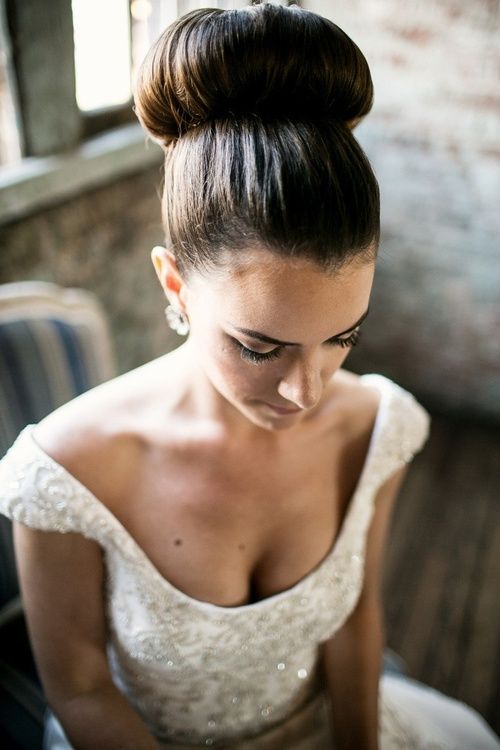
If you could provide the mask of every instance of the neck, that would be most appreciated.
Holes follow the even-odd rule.
[[[287,441],[285,434],[295,430],[280,431],[268,430],[254,423],[216,389],[201,366],[197,354],[189,339],[175,350],[176,363],[175,370],[179,378],[178,387],[179,396],[176,400],[176,408],[183,412],[187,415],[210,425],[219,436],[240,443],[244,441],[250,441],[253,445],[258,442],[273,445]]]

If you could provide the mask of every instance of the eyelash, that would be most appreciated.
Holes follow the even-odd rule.
[[[234,340],[235,345],[239,351],[242,358],[255,364],[260,364],[278,358],[281,354],[283,347],[280,346],[270,352],[264,353],[256,352],[246,347],[238,341]],[[327,343],[333,346],[352,347],[358,344],[360,338],[361,332],[360,330],[355,330],[348,338],[342,339],[335,339]]]

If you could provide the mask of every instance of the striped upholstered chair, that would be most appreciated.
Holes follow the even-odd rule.
[[[114,376],[116,368],[107,321],[100,305],[93,294],[79,289],[65,289],[50,283],[28,281],[0,285],[0,458],[5,453],[22,429],[29,423],[36,423],[59,406],[88,389]],[[5,516],[0,516],[0,747],[36,750],[42,746],[43,722],[45,703],[29,645],[16,573],[11,524]]]

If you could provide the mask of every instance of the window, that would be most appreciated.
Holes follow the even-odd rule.
[[[147,141],[132,108],[133,81],[147,49],[167,25],[188,11],[201,7],[238,8],[251,4],[254,0],[49,0],[0,0],[0,225],[11,222],[80,193],[90,186],[95,187],[135,171],[160,164],[163,156],[160,148]]]
[[[127,0],[72,0],[72,9],[74,42],[76,98],[79,109],[86,112],[127,103],[131,97],[130,64],[131,56],[129,7]]]
[[[10,42],[6,26],[6,20],[3,12],[3,7],[0,3],[0,165],[12,165],[21,159],[21,152],[20,134],[16,121],[15,86],[12,74]]]
[[[137,70],[147,50],[163,29],[178,17],[191,10],[204,7],[239,8],[251,4],[252,0],[50,0],[23,0],[19,2],[0,1],[0,165],[12,164],[22,156],[44,156],[72,148],[89,136],[124,123],[136,122],[132,107],[132,89]]]

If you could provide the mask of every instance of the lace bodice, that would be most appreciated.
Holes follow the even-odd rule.
[[[362,588],[366,539],[378,487],[399,467],[412,459],[428,437],[430,416],[412,395],[381,374],[368,374],[360,377],[361,384],[378,388],[381,396],[365,462],[340,530],[330,551],[312,571],[289,589],[255,603],[227,608],[191,598],[165,580],[117,518],[84,486],[38,446],[32,435],[33,425],[27,425],[0,463],[0,512],[19,522],[37,529],[63,532],[76,532],[96,541],[104,552],[106,575],[105,599],[108,630],[107,652],[113,679],[160,742],[213,745],[263,733],[286,720],[319,693],[318,645],[336,632],[352,612]]]

